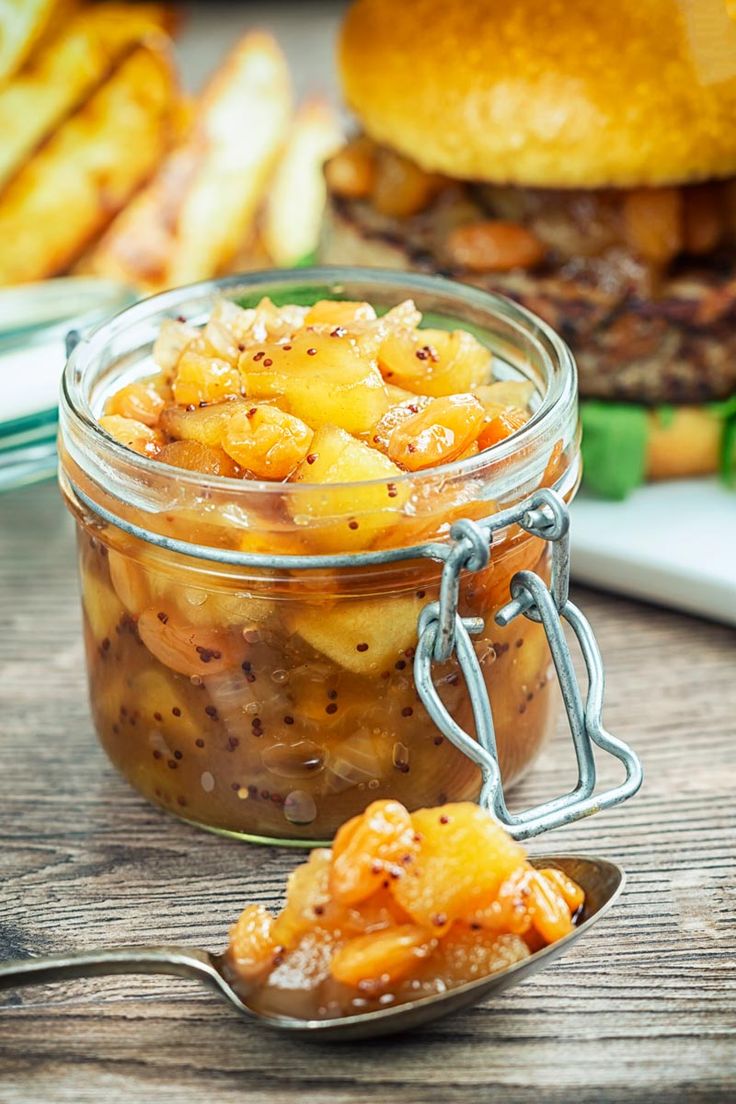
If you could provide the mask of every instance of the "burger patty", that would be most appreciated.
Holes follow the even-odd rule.
[[[650,294],[642,270],[624,250],[611,249],[604,256],[546,264],[532,272],[517,270],[506,273],[480,274],[454,269],[443,255],[443,244],[453,227],[488,215],[465,194],[446,192],[439,202],[416,216],[400,219],[380,215],[369,202],[331,196],[321,252],[324,263],[353,264],[435,272],[508,296],[546,320],[572,346],[578,365],[581,396],[649,404],[694,404],[726,398],[736,392],[736,260],[731,249],[706,257],[679,258]]]

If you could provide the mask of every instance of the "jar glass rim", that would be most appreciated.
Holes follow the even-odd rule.
[[[323,489],[323,485],[308,482],[288,483],[235,478],[188,471],[136,453],[114,440],[99,424],[84,388],[89,375],[109,342],[137,324],[155,318],[177,317],[183,300],[236,292],[288,293],[289,284],[302,289],[311,284],[323,288],[333,286],[336,293],[343,284],[358,283],[378,293],[389,285],[409,299],[413,294],[440,295],[485,314],[490,319],[499,318],[534,346],[535,352],[547,370],[547,386],[540,405],[528,422],[511,436],[476,455],[416,472],[401,472],[391,481],[398,485],[407,484],[417,488],[434,481],[479,475],[491,464],[495,466],[523,455],[531,456],[559,428],[563,428],[577,411],[577,373],[573,355],[564,340],[542,318],[504,296],[439,276],[385,269],[345,266],[272,269],[202,281],[158,293],[120,311],[80,339],[71,352],[62,377],[61,394],[62,413],[71,416],[89,445],[103,445],[112,458],[117,458],[143,477],[175,476],[178,483],[206,490],[245,490],[249,493],[286,494],[293,488],[301,493]],[[341,490],[385,484],[385,478],[329,484]],[[523,482],[523,471],[517,471],[517,479]]]

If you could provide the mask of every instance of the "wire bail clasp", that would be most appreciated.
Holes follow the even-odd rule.
[[[600,652],[588,621],[569,599],[569,514],[563,498],[545,487],[517,507],[475,522],[465,518],[452,525],[451,536],[455,542],[444,561],[438,602],[429,603],[420,614],[418,643],[414,661],[415,684],[422,702],[439,730],[480,768],[482,779],[479,804],[491,810],[512,836],[522,840],[618,804],[637,792],[643,779],[640,760],[628,746],[606,731],[602,723],[604,673]],[[458,604],[461,571],[480,571],[489,564],[494,533],[514,522],[533,536],[553,543],[550,586],[533,571],[518,571],[511,580],[509,601],[496,613],[495,622],[504,627],[520,615],[543,625],[562,693],[576,757],[579,780],[570,792],[516,815],[508,812],[499,768],[492,710],[481,667],[470,636],[483,630],[482,619],[459,617]],[[455,653],[470,695],[476,731],[475,740],[456,723],[440,699],[432,677],[432,662],[445,662]],[[623,763],[627,775],[621,784],[595,796],[596,774],[594,744]],[[584,702],[562,623],[568,622],[579,644],[587,674],[587,694]]]

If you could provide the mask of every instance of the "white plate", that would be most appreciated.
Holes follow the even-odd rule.
[[[712,478],[646,485],[633,493],[625,502],[615,503],[597,500],[581,492],[572,509],[571,535],[572,547],[572,573],[575,580],[736,625],[736,495]]]

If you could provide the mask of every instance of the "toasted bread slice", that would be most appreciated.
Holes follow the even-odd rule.
[[[123,280],[151,291],[212,276],[222,270],[248,236],[287,133],[291,104],[288,70],[282,53],[272,36],[257,31],[244,37],[208,84],[197,105],[191,130],[183,144],[170,155],[152,182],[119,217],[86,261],[84,270]]]
[[[0,84],[4,83],[23,63],[36,42],[42,35],[53,15],[57,0],[3,0],[0,16]]]
[[[135,49],[78,112],[74,114],[16,175],[0,197],[0,285],[45,278],[65,270],[155,170],[169,143],[177,96],[176,78],[165,38],[149,41]]]
[[[32,64],[21,70],[14,80],[0,89],[0,188],[18,170],[39,144],[103,82],[125,54],[150,33],[167,26],[168,11],[161,5],[105,3],[79,12],[49,40],[44,41],[34,56]]]
[[[292,265],[313,254],[317,246],[326,197],[323,165],[345,141],[337,115],[327,101],[316,97],[304,102],[297,112],[283,157],[280,161],[270,188],[263,216],[262,233],[264,246],[273,263],[282,266]]]

